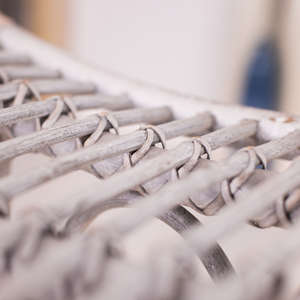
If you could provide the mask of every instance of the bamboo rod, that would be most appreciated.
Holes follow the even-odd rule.
[[[81,168],[86,165],[95,163],[98,161],[108,159],[116,156],[122,154],[136,150],[141,147],[146,140],[148,134],[144,131],[138,131],[110,141],[106,143],[99,143],[57,158],[48,163],[44,164],[25,174],[20,174],[6,177],[0,181],[0,187],[1,195],[8,199],[19,193],[39,184],[77,169]],[[167,140],[182,135],[188,135],[202,130],[209,129],[213,123],[213,118],[207,113],[192,118],[174,121],[157,126],[164,132]],[[159,139],[156,135],[153,143],[159,143]],[[216,142],[216,146],[220,143]],[[162,111],[160,107],[159,111]]]
[[[18,106],[10,107],[0,110],[0,126],[8,125],[19,122],[37,118],[49,115],[55,108],[56,104],[55,96],[45,100],[37,102],[32,102],[28,103]],[[113,96],[102,94],[89,94],[85,95],[70,96],[70,98],[76,106],[78,110],[90,109],[95,108],[106,108],[112,110],[120,110],[133,107],[133,103],[128,97],[124,96]],[[64,107],[63,112],[67,112],[68,110],[65,104]]]
[[[38,80],[32,80],[32,83],[36,86],[38,91],[42,94],[58,94],[62,93],[67,94],[74,94],[95,93],[95,87],[93,84],[85,82],[86,83],[62,79],[40,79]],[[9,83],[0,85],[0,101],[9,100],[13,98],[17,95],[18,89],[19,84],[15,82],[11,82]]]
[[[59,71],[35,66],[1,66],[1,70],[6,74],[9,80],[20,79],[39,79],[37,78],[44,79],[58,78],[62,76],[61,75]]]
[[[18,64],[24,65],[31,64],[31,61],[27,55],[20,54],[9,51],[1,50],[0,53],[0,65],[9,65],[13,64],[20,65]]]
[[[68,124],[55,127],[35,132],[14,138],[0,143],[0,162],[9,159],[13,158],[22,154],[35,151],[44,148],[48,146],[79,137],[85,136],[93,133],[98,127],[100,120],[97,115],[92,115],[81,120],[77,120]],[[144,109],[135,109],[125,110],[117,112],[113,112],[112,115],[117,121],[120,126],[135,124],[143,122],[158,124],[168,121],[172,118],[171,110],[167,107],[158,107],[160,108]],[[106,130],[110,129],[110,124],[107,122]]]

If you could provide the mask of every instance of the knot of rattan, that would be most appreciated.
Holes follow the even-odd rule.
[[[183,178],[187,177],[189,174],[193,169],[201,156],[201,152],[202,146],[207,155],[207,159],[210,160],[211,158],[211,152],[212,152],[210,144],[204,139],[200,137],[194,137],[182,143],[192,143],[194,147],[193,153],[190,159],[183,165],[178,169],[175,169],[177,168],[171,170],[171,182],[175,182],[180,179]],[[198,210],[197,206],[189,196],[186,200],[191,204]],[[184,204],[186,203],[181,203]]]
[[[30,92],[35,99],[37,101],[41,101],[41,97],[39,92],[35,84],[28,80],[24,79],[25,80],[18,80],[12,81],[19,84],[17,94],[14,99],[12,105],[13,106],[21,105],[23,103],[28,92]]]
[[[124,156],[124,169],[127,169],[133,166],[140,160],[144,157],[149,150],[153,142],[156,133],[163,147],[165,150],[166,146],[166,138],[163,132],[157,127],[152,125],[148,125],[144,127],[142,127],[137,130],[145,130],[147,133],[147,138],[143,145],[136,151],[133,154],[129,153],[125,153]]]
[[[288,196],[284,196],[277,198],[276,202],[275,203],[275,209],[277,217],[282,227],[286,228],[290,227],[292,223],[290,217],[290,212],[296,207],[297,207],[300,201],[300,188],[296,188],[296,189],[289,193]],[[298,161],[300,160],[300,156],[299,156],[292,160],[294,161]]]
[[[68,97],[64,96],[64,97],[59,96],[55,96],[56,100],[56,105],[54,109],[51,113],[43,123],[42,125],[42,129],[48,129],[52,127],[56,122],[60,116],[63,110],[64,106],[65,104],[69,110],[68,114],[74,119],[76,120],[77,118],[77,109],[75,105],[72,100]]]
[[[234,201],[234,195],[237,190],[246,182],[251,175],[255,169],[256,165],[256,159],[258,158],[260,161],[263,169],[266,169],[267,165],[267,160],[263,152],[258,149],[259,148],[250,147],[246,147],[241,149],[234,153],[246,152],[247,153],[249,158],[248,163],[246,167],[243,172],[242,172],[230,182],[228,180],[224,180],[221,185],[221,193],[224,200],[227,205],[231,205]]]
[[[41,99],[40,93],[34,84],[28,80],[24,79],[25,80],[16,80],[12,81],[19,84],[17,94],[15,97],[11,106],[15,106],[23,104],[24,101],[27,93],[28,93],[28,91],[33,95],[36,101],[40,101]],[[6,72],[2,69],[0,67],[0,76],[3,82],[3,83],[7,83],[9,81]],[[10,129],[10,126],[4,126],[6,133],[10,139],[14,138],[13,134]],[[40,121],[38,117],[35,121],[36,126],[36,130],[40,130]],[[3,108],[3,103],[1,100],[0,108]]]
[[[192,155],[188,162],[187,162],[182,166],[178,169],[173,169],[171,173],[171,181],[173,182],[181,178],[183,178],[187,177],[197,163],[198,160],[201,156],[201,148],[203,147],[207,155],[207,159],[211,159],[211,152],[212,152],[210,144],[204,139],[200,137],[194,137],[182,143],[193,143],[194,146],[194,150]]]
[[[71,99],[69,97],[65,96],[63,97],[59,96],[55,96],[52,98],[56,99],[56,105],[54,109],[51,113],[43,123],[41,126],[39,117],[36,120],[36,130],[38,131],[42,129],[48,129],[52,127],[57,121],[58,119],[61,115],[65,104],[69,111],[68,114],[71,117],[75,120],[77,119],[77,109],[75,105]],[[78,149],[82,146],[81,142],[79,138],[76,138],[76,145]],[[55,155],[52,150],[51,146],[49,146],[49,149],[53,156],[55,156]]]
[[[110,113],[106,112],[101,112],[103,113],[98,113],[97,115],[100,119],[100,121],[98,126],[94,132],[90,135],[84,143],[84,147],[92,146],[94,144],[99,140],[106,127],[106,126],[108,122],[115,131],[117,135],[119,134],[118,127],[119,129],[119,125],[117,121]],[[98,172],[94,166],[93,164],[86,168],[91,172],[92,172],[96,177],[104,179],[103,178]],[[77,147],[80,148],[82,147],[81,141],[78,137],[77,140]]]
[[[84,143],[84,147],[86,147],[94,144],[98,141],[106,127],[107,123],[110,123],[111,126],[115,131],[117,135],[119,134],[118,129],[119,126],[117,121],[111,114],[106,112],[103,112],[96,115],[101,119],[97,128]]]
[[[144,130],[147,132],[147,136],[146,140],[142,146],[136,151],[133,154],[129,153],[125,153],[123,157],[123,169],[126,170],[131,168],[140,160],[146,155],[154,141],[155,134],[157,135],[164,149],[166,148],[166,139],[165,135],[162,130],[155,126],[151,125],[147,125],[147,126],[139,128],[138,130]],[[142,185],[141,185],[134,189],[143,195],[148,194],[148,193]]]
[[[171,181],[173,182],[181,178],[183,178],[187,177],[197,163],[198,160],[201,156],[201,148],[203,147],[204,150],[207,155],[207,159],[211,159],[211,148],[209,143],[204,139],[198,136],[197,136],[183,142],[184,143],[193,143],[194,147],[194,151],[190,159],[182,166],[178,169],[173,169],[171,173]]]
[[[65,104],[69,110],[68,115],[75,120],[77,119],[77,109],[75,105],[72,100],[68,97],[55,96],[56,100],[56,106],[52,112],[44,122],[41,127],[43,129],[48,129],[52,127],[56,122],[60,116],[62,112]],[[115,130],[118,135],[118,123],[114,117],[108,113],[104,112],[96,115],[101,119],[97,128],[85,142],[84,147],[90,146],[94,144],[98,141],[106,126],[108,121]],[[80,138],[77,137],[76,140],[77,149],[82,148],[82,144]],[[92,167],[92,170],[95,174],[95,171]],[[95,176],[98,176],[97,171]]]
[[[275,203],[275,209],[277,217],[282,227],[287,228],[291,226],[292,222],[291,223],[290,213],[293,209],[299,205],[300,199],[300,188],[297,188],[292,191],[286,196],[278,197]],[[299,156],[292,161],[300,160]]]

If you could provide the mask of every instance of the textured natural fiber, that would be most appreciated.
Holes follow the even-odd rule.
[[[0,180],[0,299],[250,299],[294,299],[288,289],[292,266],[297,263],[300,244],[299,234],[300,182],[300,160],[296,158],[285,172],[277,173],[267,170],[267,162],[279,158],[293,158],[300,154],[300,117],[239,106],[228,106],[160,89],[90,67],[74,60],[63,53],[49,46],[13,24],[5,23],[0,36],[0,40],[5,50],[0,50],[0,99],[2,106],[0,113],[1,136],[0,149],[0,163],[6,163],[23,154],[38,151],[51,156],[51,160],[25,172],[3,176]],[[276,246],[276,253],[256,259],[256,263],[238,275],[225,252],[217,242],[229,236],[245,222],[257,229],[275,226],[283,227],[290,232]],[[10,219],[14,197],[45,182],[78,170],[83,170],[94,174],[100,182],[80,191],[73,185],[69,195],[56,201],[56,205],[43,205],[38,209],[26,209],[18,218]],[[147,264],[131,263],[122,252],[123,238],[153,217],[157,217],[185,238],[186,247],[166,245],[163,250],[156,244],[157,251]],[[105,227],[90,230],[90,224],[104,211],[120,207],[131,207],[117,219],[109,222]],[[199,258],[216,285],[207,287],[196,274],[194,254]],[[211,159],[214,150],[229,145],[239,149],[229,157],[217,162]],[[98,108],[98,113],[82,119],[77,118],[78,110]],[[197,218],[198,213],[215,217],[205,228]],[[135,123],[138,129],[133,133],[121,135],[120,128]],[[181,136],[185,140],[176,147],[168,150],[168,140]],[[25,54],[15,54],[12,50],[22,50]],[[194,210],[194,216],[184,205]],[[263,169],[255,168],[261,164]]]

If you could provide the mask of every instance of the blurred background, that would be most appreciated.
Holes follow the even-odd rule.
[[[297,0],[189,0],[184,1],[164,0],[129,0],[125,1],[107,0],[0,0],[0,10],[11,16],[19,23],[40,37],[93,63],[144,81],[183,92],[228,103],[242,103],[253,106],[279,110],[300,114],[300,105],[297,96],[300,90],[297,80],[300,74],[299,40],[300,4]]]
[[[93,64],[98,65],[140,80],[189,94],[226,103],[242,103],[253,106],[300,114],[300,85],[297,80],[300,76],[300,0],[294,0],[159,0],[50,0],[0,0],[0,10],[38,36]],[[219,241],[238,271],[245,263],[251,266],[253,257],[262,252],[266,245],[280,239],[287,232],[279,228],[259,230],[245,224],[233,238]],[[157,245],[161,246],[167,242],[182,243],[181,237],[155,219],[128,238],[129,252],[135,258],[145,259],[146,254],[155,251]],[[97,185],[98,179],[81,171],[77,171],[47,183],[28,193],[18,196],[14,205],[35,199],[51,202],[55,197],[62,198],[75,186],[82,187],[93,181]],[[39,154],[27,154],[12,161],[12,173],[20,172],[51,159]],[[198,214],[198,218],[206,225],[215,217],[206,218]],[[102,220],[109,217],[109,212],[101,216]]]

